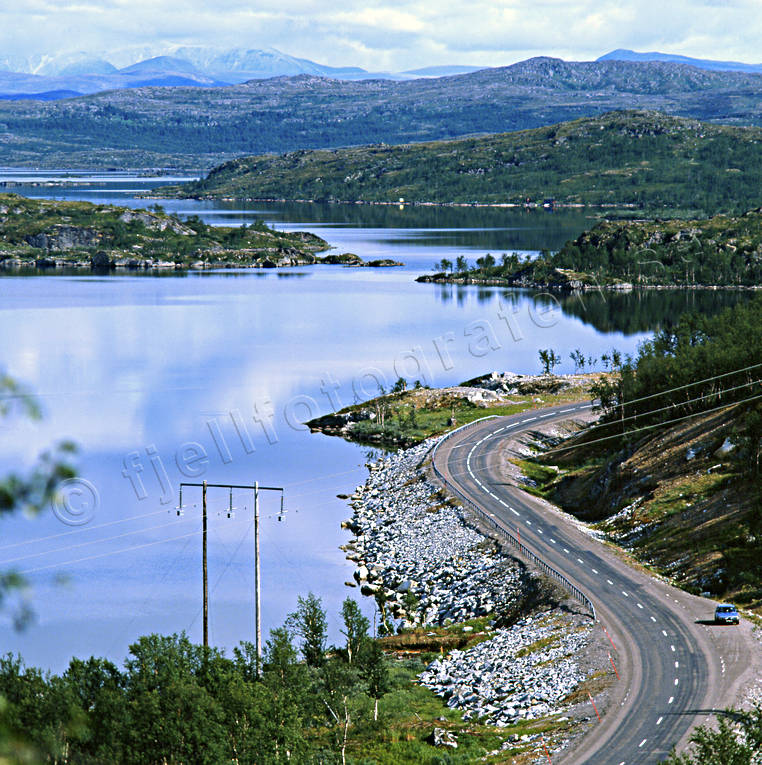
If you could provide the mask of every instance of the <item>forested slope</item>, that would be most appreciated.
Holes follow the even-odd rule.
[[[407,201],[505,203],[542,202],[549,198],[560,204],[627,205],[653,210],[689,209],[710,215],[719,211],[738,212],[762,205],[762,129],[714,125],[652,112],[625,111],[519,132],[441,142],[322,151],[298,151],[279,156],[269,155],[237,159],[214,169],[205,179],[187,185],[178,192],[187,196],[305,199],[396,202],[401,197]]]

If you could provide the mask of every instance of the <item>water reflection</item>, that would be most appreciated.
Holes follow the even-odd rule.
[[[498,300],[510,306],[516,306],[523,296],[531,295],[538,309],[547,310],[559,306],[565,316],[574,317],[602,333],[640,334],[675,325],[681,315],[690,312],[710,316],[749,299],[753,293],[747,291],[717,290],[640,290],[624,293],[606,291],[568,294],[564,295],[519,289],[509,289],[474,285],[438,284],[435,288],[438,299],[444,304],[451,303],[454,298],[458,306],[463,305],[469,297],[474,298],[479,304],[486,305]]]
[[[561,307],[565,315],[577,317],[601,333],[621,332],[627,336],[674,326],[682,314],[690,312],[711,316],[750,298],[753,293],[742,291],[684,290],[637,290],[627,293],[591,293],[568,296],[561,299]]]

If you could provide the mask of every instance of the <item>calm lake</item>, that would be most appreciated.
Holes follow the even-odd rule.
[[[81,482],[70,486],[67,503],[37,518],[0,519],[0,568],[24,572],[31,586],[26,596],[37,617],[23,633],[14,630],[6,609],[0,616],[0,652],[20,651],[28,663],[61,672],[72,656],[103,655],[121,663],[131,642],[143,633],[187,631],[193,640],[201,640],[201,490],[185,489],[183,515],[177,515],[179,482],[259,484],[286,489],[283,519],[278,493],[264,491],[261,504],[262,602],[264,635],[295,608],[297,595],[315,591],[328,609],[332,640],[339,641],[338,614],[343,597],[360,594],[343,586],[354,570],[337,547],[348,539],[339,524],[351,511],[337,493],[350,493],[366,476],[367,449],[306,431],[301,422],[375,394],[401,376],[435,386],[452,384],[492,370],[538,373],[538,348],[553,348],[565,359],[560,371],[573,371],[568,352],[578,348],[595,358],[614,347],[631,354],[645,337],[689,308],[712,313],[743,295],[667,292],[563,299],[494,289],[416,284],[414,278],[441,259],[554,249],[595,222],[585,212],[274,204],[267,205],[165,201],[165,209],[227,226],[261,219],[283,230],[312,230],[341,252],[404,261],[404,268],[374,270],[323,266],[267,271],[246,270],[155,276],[28,275],[0,277],[0,367],[37,394],[46,416],[38,423],[15,417],[2,422],[1,473],[28,468],[39,453],[65,437],[78,443]],[[209,489],[210,638],[213,644],[227,649],[253,637],[253,497],[245,491],[230,494]],[[137,207],[155,203],[135,198],[164,180],[109,176],[82,178],[68,187],[27,185],[44,177],[7,172],[0,179],[23,183],[7,190],[27,195],[112,202]]]

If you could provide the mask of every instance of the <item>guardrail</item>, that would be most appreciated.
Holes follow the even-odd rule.
[[[496,419],[497,415],[490,415],[479,419],[453,430],[448,433],[435,444],[430,451],[431,463],[434,473],[443,484],[446,489],[450,489],[458,495],[458,499],[466,505],[480,518],[496,531],[500,536],[547,576],[555,580],[571,593],[571,595],[588,608],[594,621],[596,620],[596,613],[594,605],[588,596],[572,583],[560,572],[545,562],[522,543],[518,538],[514,536],[494,517],[468,498],[453,484],[448,482],[446,478],[437,467],[435,459],[439,446],[455,434],[470,428],[489,419]]]

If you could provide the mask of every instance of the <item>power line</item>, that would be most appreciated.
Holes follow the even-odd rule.
[[[733,371],[724,373],[662,391],[629,401],[625,402],[622,406],[626,406],[653,398],[708,382],[737,374],[757,368],[762,367],[762,362]]]
[[[4,550],[23,545],[41,542],[48,540],[95,530],[112,526],[134,520],[145,518],[165,512],[165,510],[159,510],[114,521],[95,525],[82,527],[69,531],[51,535],[29,539],[5,545],[0,546],[0,550]]]
[[[180,557],[184,555],[192,539],[188,538],[183,546],[175,555],[159,580],[152,583],[154,587],[161,585],[165,582],[169,575],[176,565]],[[147,605],[154,597],[154,593],[152,589],[139,608],[134,611],[131,619],[127,626],[123,631],[123,635],[127,635],[135,621],[142,615]],[[105,655],[110,655],[115,649],[117,644],[121,640],[116,637],[107,651]]]
[[[198,535],[202,533],[200,529],[195,531],[185,534],[139,545],[108,552],[48,565],[19,572],[21,575],[25,575],[51,569],[111,556],[145,548]]]
[[[629,435],[651,429],[657,428],[688,419],[712,413],[723,409],[727,409],[751,401],[762,399],[762,394],[761,394],[734,402],[728,403],[712,408],[686,415],[673,419],[662,422],[644,426],[622,433],[615,434],[590,441],[586,441],[579,444],[563,447],[555,447],[549,450],[545,454],[572,449],[617,438],[622,438]]]
[[[671,404],[661,408],[635,414],[607,422],[593,424],[588,430],[616,425],[635,419],[648,416],[679,407],[682,407],[705,399],[719,396],[743,388],[762,383],[762,379],[744,383],[733,387],[710,393],[691,399]],[[634,400],[625,404],[618,404],[612,408],[616,409],[634,403]],[[725,405],[730,405],[735,402],[729,402]]]
[[[32,538],[0,546],[0,551],[30,544],[35,544],[72,535],[77,535],[149,517],[167,512],[167,510],[163,509],[157,511],[131,516],[125,518],[91,526],[89,525],[56,534]],[[287,486],[298,486],[326,479],[354,473],[361,469],[359,466],[350,470],[327,474],[323,474],[287,485]],[[295,499],[319,493],[321,489],[289,496]],[[262,516],[263,519],[271,519],[279,514],[275,514]],[[321,507],[328,503],[322,503],[317,507]]]
[[[228,560],[222,572],[218,577],[212,588],[211,594],[214,595],[218,587],[241,548],[254,524],[254,520],[253,517],[247,528],[246,528],[233,553]],[[201,614],[203,608],[200,607],[186,629],[186,631],[190,631],[198,618]]]
[[[144,533],[174,525],[177,521],[174,520],[170,522],[150,527],[137,529],[109,537],[95,539],[64,547],[32,553],[17,557],[0,561],[0,565],[4,566],[8,564],[31,558],[54,553],[60,553],[94,544],[112,541],[132,535]],[[191,519],[190,515],[179,522],[186,522]]]
[[[171,537],[121,549],[93,555],[77,559],[50,564],[32,569],[23,570],[17,573],[24,575],[54,568],[62,567],[91,560],[108,557],[165,543],[175,541],[202,534],[202,528],[198,530],[181,535]],[[241,523],[244,519],[232,520],[231,523],[236,524]]]
[[[568,450],[628,436],[637,433],[668,425],[721,410],[726,409],[752,401],[762,399],[762,393],[735,402],[731,402],[676,418],[618,433],[592,440],[579,443],[574,445],[554,447],[544,453],[548,454]],[[488,467],[472,469],[472,473],[487,472]],[[466,460],[461,458],[454,464],[459,465],[465,464]],[[644,413],[638,416],[644,416],[649,413]],[[617,424],[616,422],[606,424]],[[655,412],[660,410],[652,410]]]

